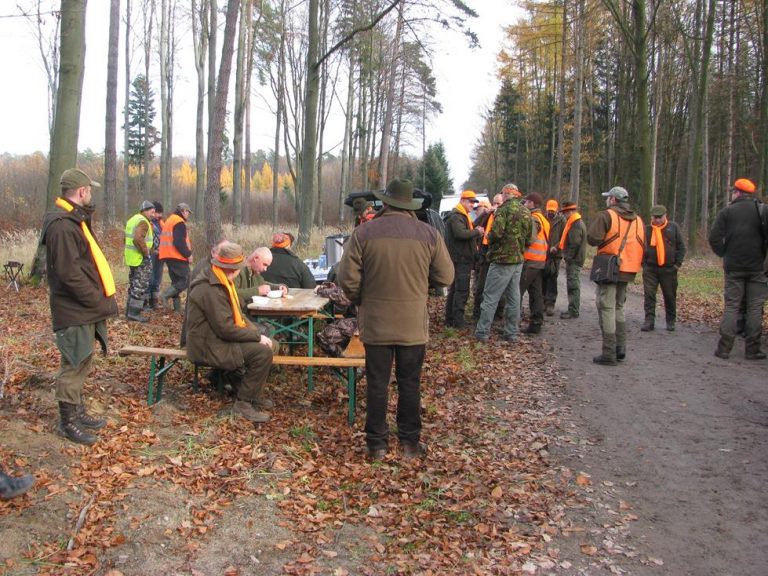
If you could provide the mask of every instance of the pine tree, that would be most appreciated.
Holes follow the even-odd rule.
[[[144,75],[139,75],[133,80],[128,105],[128,149],[126,154],[129,164],[135,166],[141,166],[144,160],[145,148],[145,132],[149,145],[149,159],[155,158],[152,150],[160,141],[160,133],[153,125],[156,114],[154,103],[155,94],[149,85]]]
[[[418,181],[418,187],[432,195],[432,206],[439,206],[441,200],[443,196],[452,194],[453,188],[453,182],[451,178],[443,144],[439,143],[430,145],[424,156],[422,170],[420,170]]]

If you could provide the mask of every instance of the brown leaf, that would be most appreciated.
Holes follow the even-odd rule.
[[[580,547],[581,552],[586,555],[591,556],[595,555],[597,553],[597,549],[594,545],[588,544],[581,544]]]

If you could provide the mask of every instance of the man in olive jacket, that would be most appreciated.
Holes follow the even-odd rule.
[[[273,403],[263,395],[264,388],[272,365],[272,341],[264,335],[258,327],[242,315],[243,303],[237,295],[233,282],[245,265],[242,247],[232,242],[225,242],[219,246],[218,254],[212,258],[210,267],[192,280],[188,301],[187,355],[191,361],[226,371],[239,371],[242,375],[242,381],[237,390],[237,398],[232,407],[232,413],[254,422],[266,422],[271,418],[267,411]]]
[[[568,302],[568,309],[560,315],[560,319],[571,319],[578,318],[580,313],[580,287],[581,271],[585,262],[587,241],[587,228],[578,209],[577,204],[571,201],[565,201],[560,210],[564,217],[565,224],[557,246],[558,253],[562,256],[566,264],[566,282]]]
[[[56,378],[55,398],[58,402],[60,417],[57,432],[75,443],[92,444],[98,439],[92,432],[105,426],[106,421],[86,414],[82,397],[84,382],[90,370],[94,354],[94,340],[98,340],[105,354],[107,349],[107,319],[117,314],[114,281],[108,264],[91,231],[91,217],[93,213],[92,189],[101,186],[80,169],[67,169],[60,178],[62,196],[56,199],[55,208],[46,214],[43,225],[42,242],[46,249],[46,273],[48,278],[51,314],[57,347],[61,354],[61,366]]]
[[[383,193],[374,193],[385,205],[372,220],[356,228],[347,242],[338,269],[337,282],[353,303],[359,305],[359,327],[361,340],[365,344],[367,384],[367,417],[365,427],[368,459],[381,460],[388,450],[389,430],[387,422],[388,388],[394,359],[398,391],[397,426],[399,438],[405,458],[420,457],[426,453],[426,446],[420,442],[421,429],[420,406],[420,378],[428,334],[428,318],[427,301],[429,288],[445,286],[453,281],[454,269],[443,239],[436,229],[418,220],[413,211],[421,207],[421,200],[413,198],[413,187],[410,181],[394,179]]]

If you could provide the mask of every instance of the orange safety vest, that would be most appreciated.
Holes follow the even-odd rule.
[[[163,225],[160,237],[159,251],[158,255],[160,260],[169,259],[188,261],[188,258],[182,255],[175,247],[173,241],[173,231],[176,225],[185,221],[182,217],[175,213],[167,219]],[[187,246],[191,251],[191,244],[187,228],[186,241]]]
[[[481,242],[483,246],[488,246],[489,243],[488,236],[492,228],[493,223],[495,218],[495,212],[492,212],[489,217],[487,221],[484,234]]]
[[[540,211],[532,212],[532,216],[538,220],[540,224],[538,232],[535,239],[526,249],[524,253],[524,260],[531,261],[545,262],[547,257],[548,249],[548,241],[550,230],[550,223]]]
[[[568,235],[572,226],[579,220],[583,217],[577,212],[575,210],[568,218],[558,246],[561,251],[564,250],[567,242]]]
[[[621,217],[613,210],[608,209],[611,219],[611,225],[602,244],[598,248],[597,253],[618,255],[623,238],[627,235],[627,240],[620,257],[620,272],[637,273],[641,270],[645,243],[645,231],[642,219],[638,216],[633,220],[627,220]],[[634,225],[635,232],[631,233]]]

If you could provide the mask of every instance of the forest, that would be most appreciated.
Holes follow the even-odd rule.
[[[160,199],[167,205],[188,200],[206,219],[206,237],[216,237],[223,219],[236,225],[262,220],[299,222],[299,242],[306,242],[313,227],[345,219],[342,200],[349,191],[382,188],[394,176],[408,177],[437,197],[468,188],[492,192],[508,181],[551,198],[576,200],[587,213],[599,208],[599,193],[616,184],[627,188],[641,214],[647,216],[653,203],[665,203],[694,246],[728,196],[731,183],[738,177],[752,178],[762,193],[768,172],[768,95],[765,82],[768,3],[754,0],[573,0],[517,2],[522,17],[507,26],[504,44],[498,49],[498,84],[481,133],[467,135],[475,141],[469,181],[453,182],[442,145],[423,146],[418,156],[403,151],[418,149],[426,117],[440,117],[441,105],[429,59],[435,46],[430,39],[437,28],[451,28],[469,50],[481,40],[472,30],[475,3],[456,0],[312,0],[291,4],[284,0],[111,0],[105,149],[79,157],[105,184],[105,221],[119,223],[142,198]],[[13,199],[22,190],[11,182],[22,167],[48,164],[48,178],[31,189],[47,186],[46,204],[56,195],[56,174],[75,162],[86,0],[29,1],[26,16],[36,24],[49,87],[51,144],[49,158],[2,158],[3,191]],[[174,87],[181,70],[194,71],[197,87],[196,156],[185,159],[174,156],[174,125],[194,120],[174,117]],[[271,150],[251,150],[251,111],[257,89],[267,91],[274,104],[274,141]],[[325,132],[333,113],[345,118],[342,145],[330,144]],[[43,200],[32,196],[22,203],[41,214]],[[127,107],[116,109],[117,88],[124,90]],[[129,65],[117,70],[120,51]],[[182,50],[181,41],[192,43],[193,51]],[[179,60],[190,52],[193,62]]]

